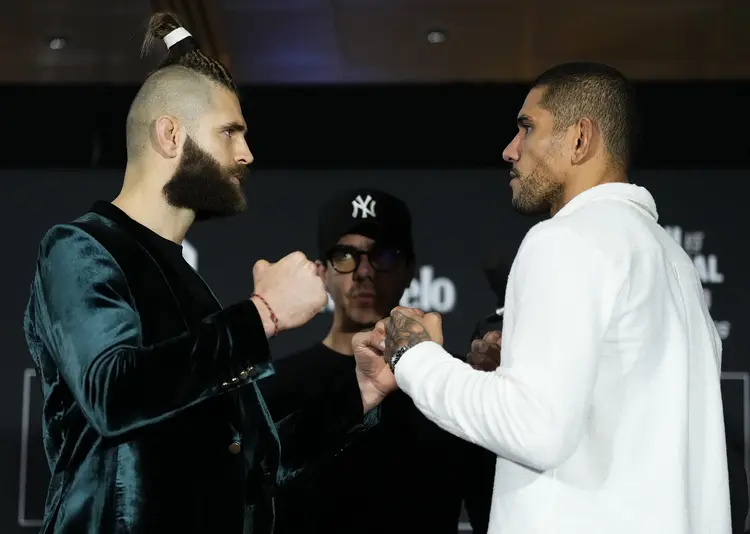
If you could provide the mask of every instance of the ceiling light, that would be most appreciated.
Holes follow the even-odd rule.
[[[436,30],[434,31],[430,31],[427,36],[428,41],[432,44],[438,44],[443,42],[446,40],[446,36],[444,32]]]
[[[48,45],[50,49],[55,50],[59,50],[63,48],[67,45],[67,43],[66,39],[61,37],[57,37],[50,40]]]

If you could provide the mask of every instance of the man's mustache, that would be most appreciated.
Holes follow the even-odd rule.
[[[375,296],[376,292],[374,288],[369,286],[357,286],[350,289],[347,293],[347,297],[352,297],[362,293],[373,294]]]
[[[244,185],[246,181],[249,174],[249,169],[246,165],[242,164],[237,164],[228,168],[226,172],[231,177],[236,177],[240,184],[240,185]]]

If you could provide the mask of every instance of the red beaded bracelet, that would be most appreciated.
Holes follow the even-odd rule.
[[[261,300],[268,310],[270,314],[271,320],[273,321],[275,329],[272,337],[277,335],[279,331],[279,325],[278,318],[266,300],[260,295],[256,293],[252,293],[251,298],[256,297]]]

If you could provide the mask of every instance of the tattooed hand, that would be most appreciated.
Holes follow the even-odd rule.
[[[384,357],[389,364],[394,353],[404,346],[412,346],[425,341],[432,341],[443,344],[441,316],[436,313],[425,313],[417,309],[398,307],[391,311],[390,318],[386,320],[385,328],[386,332],[385,340]]]

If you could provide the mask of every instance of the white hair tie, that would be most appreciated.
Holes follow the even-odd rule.
[[[168,49],[188,37],[193,36],[185,28],[179,27],[166,35],[163,39]]]

